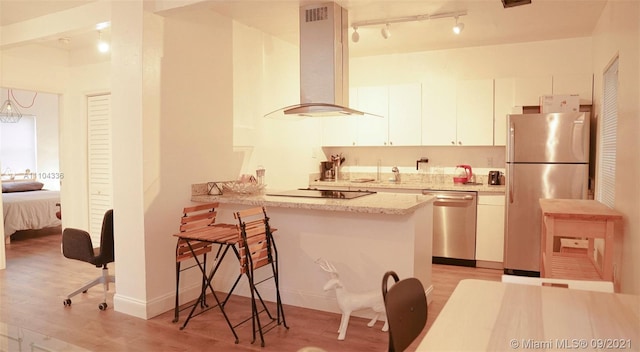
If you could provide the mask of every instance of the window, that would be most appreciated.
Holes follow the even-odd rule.
[[[16,123],[4,123],[0,124],[0,160],[2,172],[7,174],[18,173],[23,173],[28,169],[35,173],[36,167],[36,122],[34,116],[24,116]]]
[[[597,188],[596,199],[609,207],[613,208],[615,203],[615,185],[616,163],[617,127],[618,106],[617,101],[618,75],[618,58],[616,58],[606,70],[603,79],[603,99],[599,135],[599,148],[598,171]]]

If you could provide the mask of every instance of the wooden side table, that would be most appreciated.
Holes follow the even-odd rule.
[[[621,213],[594,200],[570,199],[540,199],[539,201],[542,212],[541,251],[541,277],[558,278],[613,281],[614,226],[615,221],[623,219]],[[562,253],[553,251],[554,236],[578,238],[584,238],[588,240],[588,249],[586,255],[582,253]],[[604,252],[601,265],[594,259],[594,241],[597,237],[604,239]]]

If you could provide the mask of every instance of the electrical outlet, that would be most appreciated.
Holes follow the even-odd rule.
[[[487,157],[487,163],[488,167],[493,167],[493,157]]]
[[[317,159],[317,152],[315,148],[312,149],[311,158],[313,159]]]

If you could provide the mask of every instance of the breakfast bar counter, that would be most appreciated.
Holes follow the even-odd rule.
[[[410,214],[420,207],[425,203],[433,200],[433,196],[418,195],[395,193],[376,193],[366,196],[353,199],[314,198],[274,196],[262,194],[254,195],[242,195],[238,194],[222,195],[192,195],[192,201],[199,202],[205,202],[216,201],[222,203],[229,203],[245,205],[287,208],[331,211],[342,212],[399,215]]]
[[[256,206],[264,206],[270,219],[270,224],[278,230],[273,234],[279,252],[280,292],[285,304],[339,313],[335,292],[322,290],[324,285],[331,277],[315,262],[320,258],[328,260],[336,268],[347,291],[355,292],[380,291],[382,277],[386,271],[393,270],[402,278],[417,277],[426,289],[429,301],[432,289],[431,276],[431,258],[433,197],[412,194],[376,193],[352,199],[330,199],[238,194],[207,195],[205,183],[204,195],[202,185],[193,185],[191,200],[195,202],[219,202],[217,223],[235,223],[232,212]],[[214,288],[218,291],[228,292],[237,276],[239,268],[236,258],[227,255],[214,279]],[[247,281],[241,279],[241,284],[234,290],[234,294],[249,296]],[[372,318],[372,311],[364,310],[353,315]],[[265,289],[267,300],[274,301],[274,293]],[[194,285],[191,295],[197,296],[197,285]]]

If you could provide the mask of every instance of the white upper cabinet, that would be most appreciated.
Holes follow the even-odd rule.
[[[404,146],[419,146],[421,142],[421,125],[422,121],[421,100],[421,84],[408,84],[404,85],[359,87],[350,89],[350,107],[372,115],[345,117],[328,117],[323,119],[323,137],[322,142],[324,146],[389,146],[393,145]]]
[[[422,93],[421,84],[409,84],[405,85],[394,85],[389,87],[389,108],[388,131],[388,144],[396,146],[417,146],[421,145],[422,112]]]
[[[388,109],[389,103],[388,86],[372,86],[370,87],[361,87],[357,88],[358,92],[358,100],[357,109],[364,112],[381,116],[383,118],[372,116],[362,116],[358,117],[356,146],[381,146],[386,145],[388,138],[388,126],[389,116]]]
[[[553,92],[553,80],[551,75],[538,75],[540,76],[516,77],[514,81],[515,106],[539,106],[540,96],[547,95],[551,95]]]
[[[357,119],[362,118],[359,116],[338,116],[334,117],[322,117],[322,144],[325,146],[351,146],[356,145],[357,137]],[[357,108],[358,102],[358,92],[356,88],[350,89],[349,103],[349,107]]]
[[[493,79],[456,81],[452,79],[444,79],[432,79],[423,92],[423,145],[436,146],[476,146],[493,145]]]
[[[456,115],[457,107],[456,100],[457,90],[456,79],[445,77],[432,77],[422,86],[422,114],[423,118],[422,129],[422,144],[432,146],[451,146],[456,139]]]
[[[484,146],[493,145],[494,121],[494,113],[493,109],[494,95],[494,87],[493,79],[482,79],[480,80],[466,80],[458,82],[457,97],[457,137],[456,144],[463,146]]]
[[[559,74],[553,76],[553,95],[565,95],[578,94],[580,97],[580,105],[592,105],[593,79],[593,74]]]

